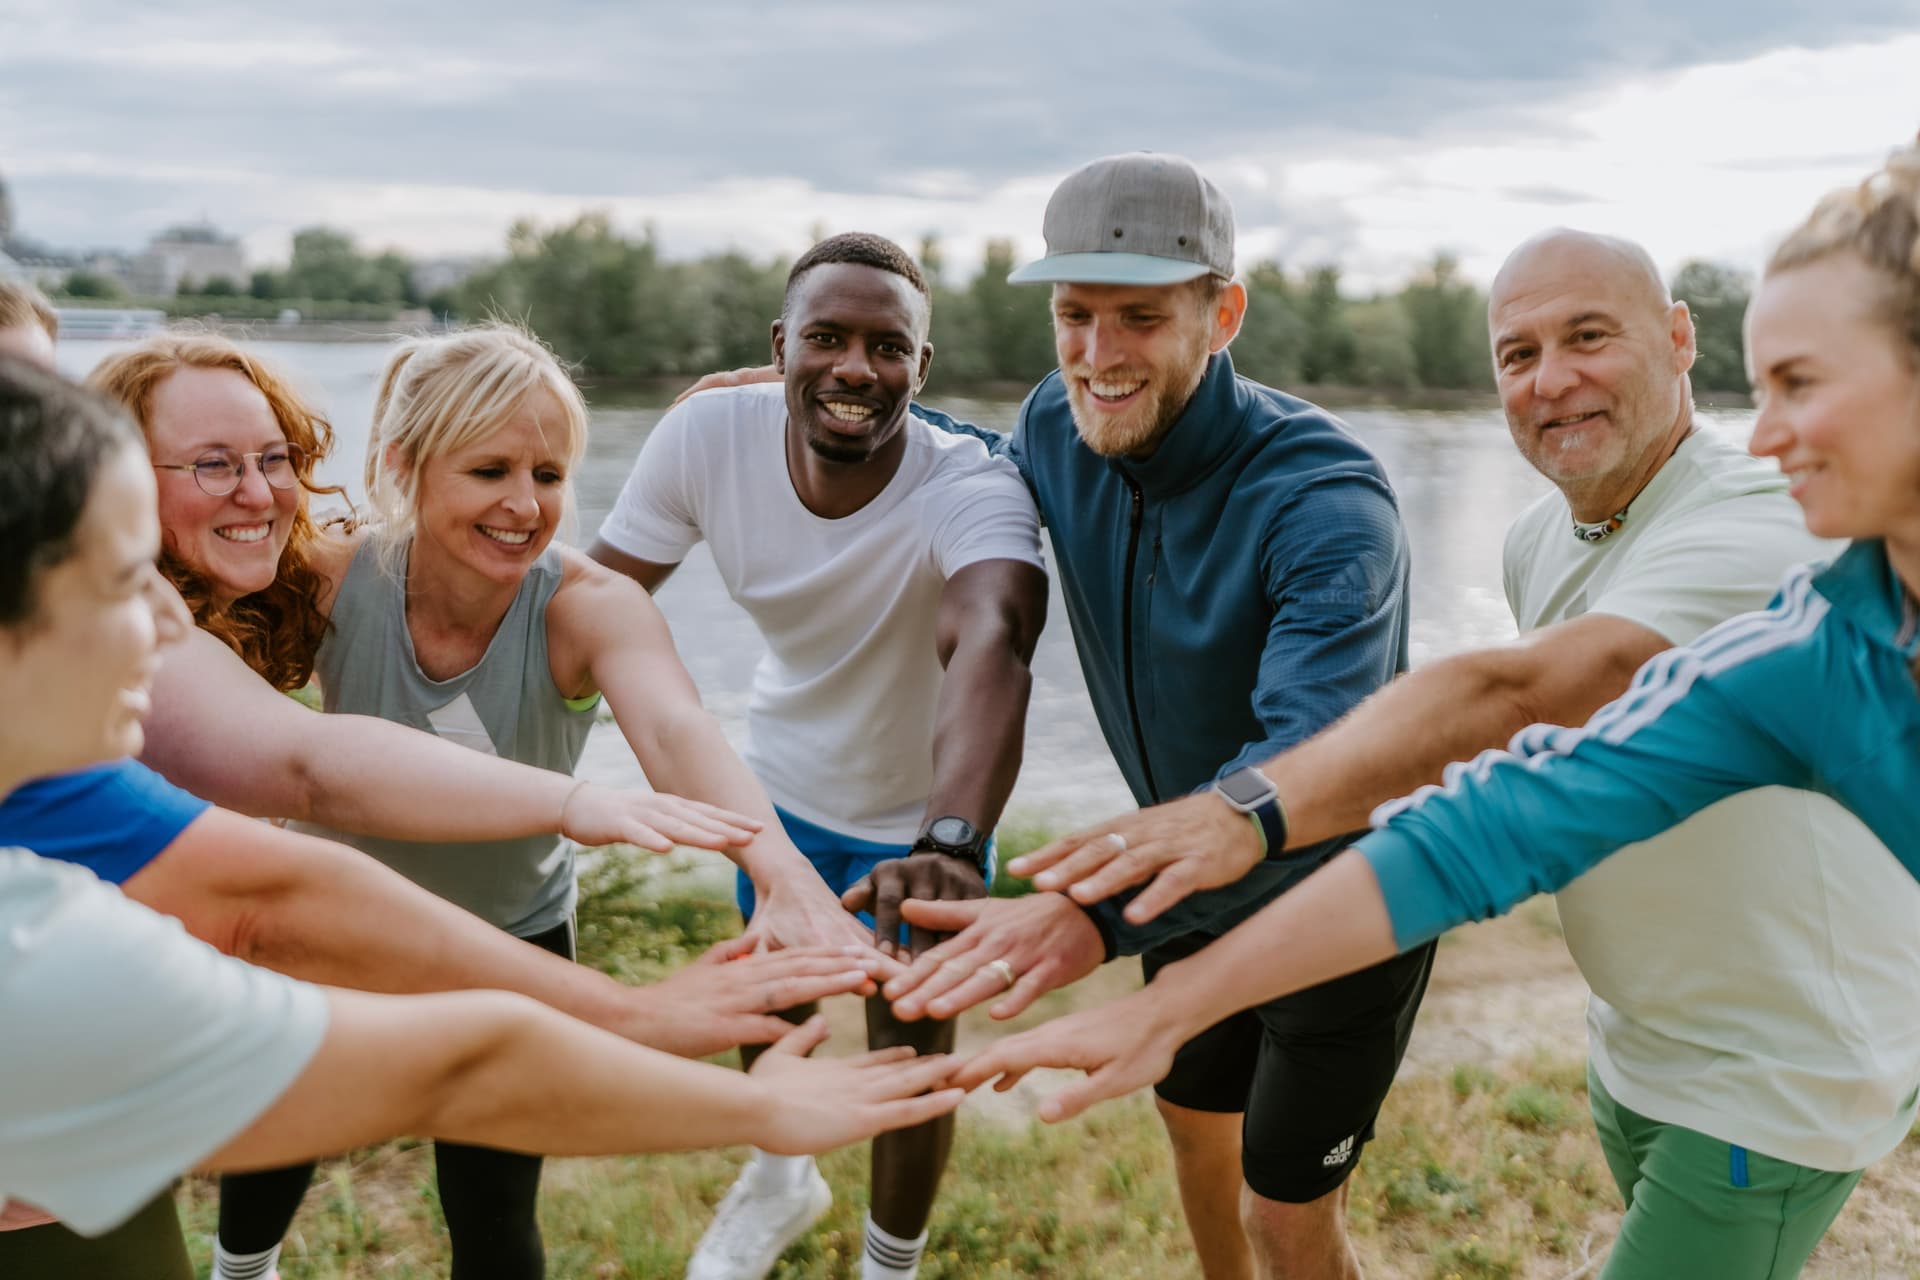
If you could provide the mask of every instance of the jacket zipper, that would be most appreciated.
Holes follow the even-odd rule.
[[[1131,493],[1128,545],[1125,564],[1125,578],[1123,590],[1123,670],[1128,709],[1144,779],[1150,800],[1157,802],[1160,797],[1154,780],[1134,687],[1133,636],[1134,577],[1143,515],[1143,491],[1133,479],[1123,474]]]

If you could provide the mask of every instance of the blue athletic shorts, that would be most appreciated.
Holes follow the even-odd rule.
[[[911,852],[911,845],[871,841],[839,833],[800,818],[776,806],[775,810],[789,838],[820,874],[829,888],[838,896],[866,876],[881,862],[906,856]],[[742,871],[737,873],[736,898],[743,917],[750,921],[756,900],[751,880]],[[994,877],[996,842],[990,838],[987,847],[986,881],[990,889]],[[871,915],[863,912],[858,917],[869,929],[874,923]]]

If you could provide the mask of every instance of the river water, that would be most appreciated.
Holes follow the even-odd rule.
[[[1415,664],[1514,635],[1501,584],[1500,557],[1504,528],[1519,510],[1549,487],[1516,453],[1497,408],[1445,411],[1367,407],[1339,411],[1344,422],[1381,457],[1398,494],[1413,551],[1412,654]],[[1091,821],[1133,806],[1095,721],[1069,635],[1066,611],[1056,586],[1047,628],[1036,655],[1024,770],[1008,809],[1009,816],[1058,827]],[[751,671],[764,648],[746,615],[728,597],[704,548],[699,548],[661,591],[660,603],[674,631],[679,651],[709,707],[740,742]],[[339,442],[320,474],[358,496],[371,408],[386,344],[258,342],[250,345],[293,378],[333,421]],[[664,398],[596,398],[588,458],[576,476],[579,511],[573,541],[586,543],[613,502],[640,444],[665,408]],[[610,722],[595,729],[581,773],[602,782],[638,783],[640,768]],[[983,425],[1008,428],[1018,407],[1015,402],[946,399],[938,407]],[[72,341],[60,352],[63,369],[80,376],[121,343]],[[1744,441],[1752,423],[1749,412],[1714,410],[1700,414],[1707,427]]]

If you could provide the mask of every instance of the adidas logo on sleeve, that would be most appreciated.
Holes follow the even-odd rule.
[[[1326,1167],[1335,1167],[1343,1165],[1353,1158],[1355,1137],[1349,1136],[1336,1145],[1327,1155],[1323,1157],[1322,1164]]]

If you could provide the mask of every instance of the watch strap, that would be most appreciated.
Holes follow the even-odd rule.
[[[973,843],[965,845],[959,845],[940,840],[923,830],[911,847],[912,852],[935,852],[967,862],[984,874],[986,870],[986,851],[991,842],[991,834],[974,829],[977,835]]]
[[[1253,819],[1260,832],[1263,846],[1263,857],[1277,857],[1285,851],[1288,831],[1285,815],[1277,794],[1248,812],[1248,816]]]

